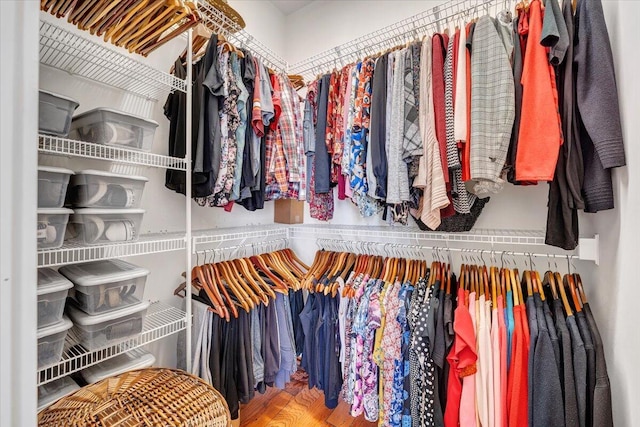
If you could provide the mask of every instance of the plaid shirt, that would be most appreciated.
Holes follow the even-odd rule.
[[[286,165],[289,174],[288,181],[299,183],[301,180],[301,169],[300,164],[301,160],[300,151],[300,146],[302,143],[300,132],[297,128],[295,109],[298,107],[294,105],[293,94],[290,88],[290,83],[286,77],[282,76],[278,76],[278,81],[280,88],[281,105],[282,109],[278,126],[279,133],[282,143],[283,153],[286,160]]]

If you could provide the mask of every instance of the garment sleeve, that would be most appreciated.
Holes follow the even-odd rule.
[[[607,169],[626,165],[621,125],[617,89],[612,53],[601,1],[594,0],[587,2],[583,0],[578,3],[576,18],[577,35],[575,49],[574,61],[577,68],[576,89],[578,108],[586,131],[593,142],[602,166]]]

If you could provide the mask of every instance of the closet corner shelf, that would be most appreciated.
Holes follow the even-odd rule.
[[[149,307],[142,332],[140,335],[115,345],[94,351],[89,351],[76,343],[70,333],[67,337],[62,359],[59,363],[44,368],[38,371],[38,386],[81,370],[105,360],[126,352],[140,347],[178,332],[185,329],[187,322],[186,313],[181,310],[160,302],[153,302]]]
[[[185,80],[180,79],[166,72],[161,71],[138,60],[127,54],[111,48],[106,47],[106,43],[96,36],[82,36],[62,27],[45,21],[40,21],[40,63],[114,87],[131,92],[149,99],[158,100],[175,90],[186,92],[187,85]]]
[[[230,42],[239,47],[244,47],[251,51],[251,53],[261,59],[268,67],[280,72],[286,73],[288,69],[288,63],[280,56],[252,36],[235,22],[229,18],[221,11],[205,0],[198,1],[198,7],[205,25],[215,33],[224,35]]]
[[[50,154],[71,156],[112,161],[122,163],[144,166],[181,170],[185,171],[187,166],[185,159],[168,156],[135,150],[115,146],[92,143],[43,134],[39,134],[39,152],[43,154]]]
[[[118,243],[93,246],[75,242],[67,242],[59,249],[46,250],[38,251],[38,267],[46,267],[108,259],[173,251],[185,249],[185,233],[154,233],[142,235],[136,242]]]

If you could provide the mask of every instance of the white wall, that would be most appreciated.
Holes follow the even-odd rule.
[[[614,171],[614,185],[617,207],[612,211],[580,215],[581,234],[587,237],[599,232],[601,240],[601,262],[599,268],[589,262],[577,262],[575,266],[582,273],[593,310],[604,340],[613,394],[615,424],[619,426],[640,426],[640,414],[633,408],[640,400],[640,371],[635,362],[640,359],[640,334],[638,330],[638,311],[636,294],[637,264],[640,253],[637,244],[640,234],[640,191],[640,148],[636,142],[640,136],[640,124],[638,120],[640,86],[636,75],[640,64],[634,44],[640,36],[637,20],[640,16],[640,2],[603,0],[616,65],[628,166]],[[293,63],[432,7],[442,1],[318,1],[286,17],[287,60]],[[508,185],[502,193],[493,197],[477,223],[475,228],[510,229],[545,229],[548,185],[542,184],[535,187],[516,187]],[[337,201],[333,224],[381,224],[378,218],[363,219],[349,202]],[[308,255],[316,248],[306,245],[298,245],[298,250]],[[307,207],[305,223],[318,222],[309,218]],[[567,266],[560,264],[565,272]]]

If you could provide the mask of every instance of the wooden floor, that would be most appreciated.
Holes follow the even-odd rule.
[[[378,424],[366,421],[362,416],[354,418],[349,415],[349,405],[341,400],[338,406],[332,410],[325,407],[323,393],[316,388],[309,390],[306,380],[294,380],[283,390],[268,388],[267,392],[263,395],[256,393],[256,397],[249,403],[240,407],[240,426],[263,427],[314,427],[319,426],[344,427],[375,426]]]

